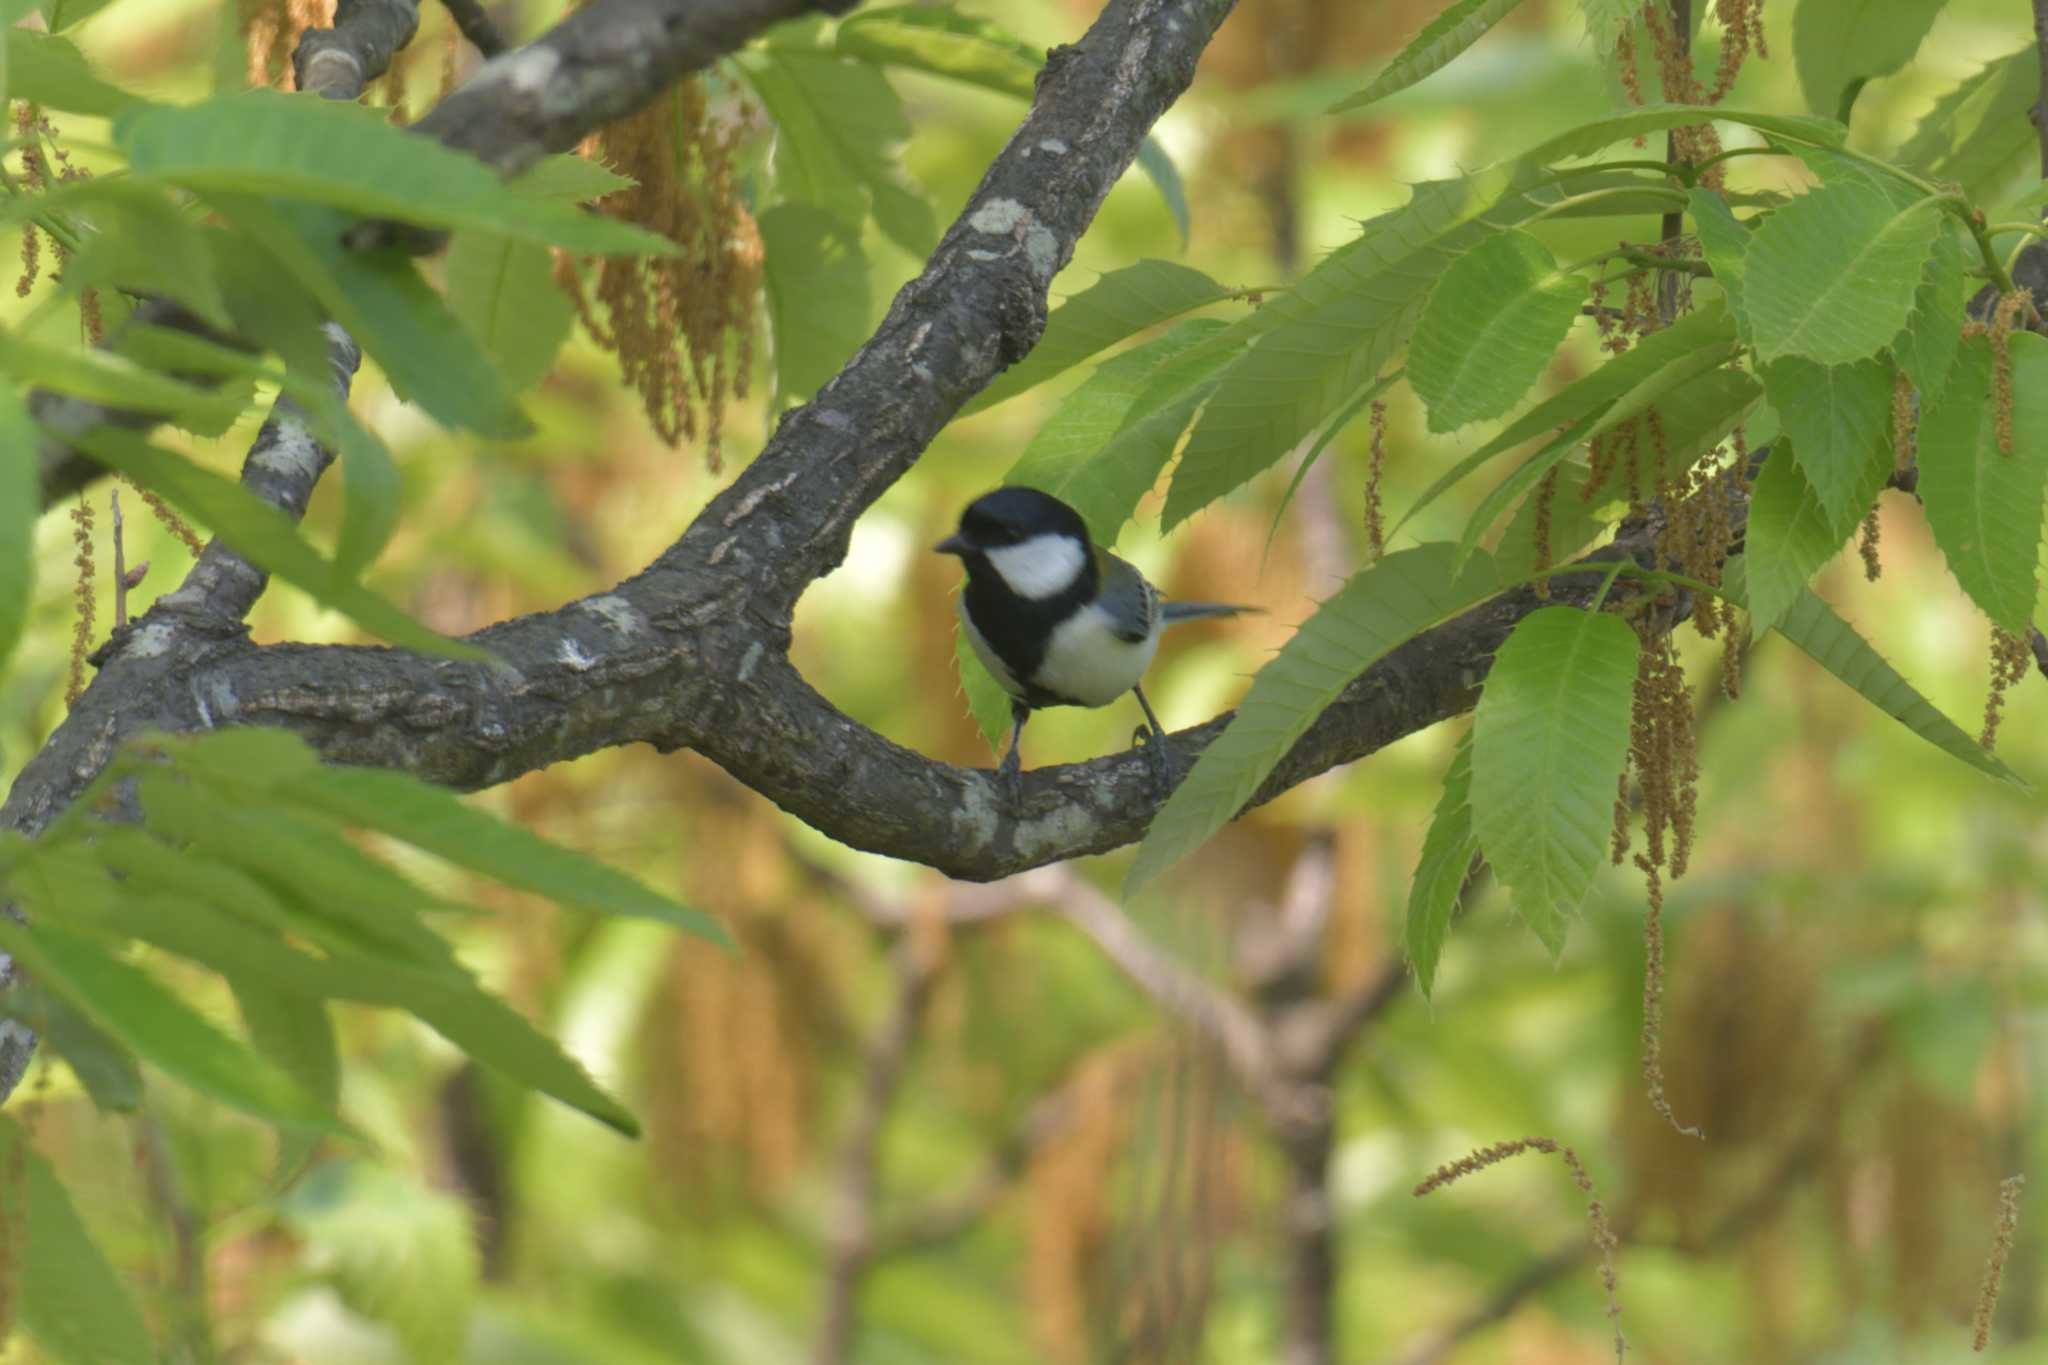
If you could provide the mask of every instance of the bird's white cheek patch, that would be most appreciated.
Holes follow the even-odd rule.
[[[1071,587],[1084,568],[1085,548],[1071,537],[1046,533],[1016,544],[986,551],[988,561],[1012,591],[1027,599],[1040,600],[1057,596]]]

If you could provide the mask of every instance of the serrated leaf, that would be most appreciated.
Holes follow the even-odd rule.
[[[1990,776],[2027,792],[2030,784],[1938,710],[1892,668],[1860,634],[1819,596],[1801,587],[1774,627],[1780,634],[1872,704],[1929,743]],[[1723,590],[1738,601],[1747,602],[1749,594],[1747,555],[1730,559],[1724,569]]]
[[[758,225],[765,249],[764,266],[765,288],[773,330],[778,402],[810,397],[835,375],[869,334],[872,309],[869,269],[856,232],[822,209],[804,203],[781,203],[760,214]]]
[[[115,119],[113,138],[137,173],[160,177],[205,193],[270,196],[451,230],[464,227],[594,254],[676,254],[677,245],[654,233],[539,195],[518,193],[479,160],[397,127],[380,110],[332,100],[307,100],[269,90],[252,90],[187,106],[139,105]]]
[[[58,186],[60,193],[25,197],[13,202],[24,212],[39,203],[61,208],[65,216],[89,226],[82,248],[65,267],[62,277],[67,288],[95,287],[174,298],[220,329],[229,331],[231,323],[207,238],[223,236],[218,229],[203,226],[187,208],[173,201],[174,188],[129,177],[102,177]]]
[[[55,111],[110,118],[138,102],[135,97],[99,78],[71,39],[19,28],[9,28],[7,48],[7,96]]]
[[[1859,184],[1819,187],[1775,212],[1754,233],[1748,253],[1743,293],[1760,360],[1766,361],[1795,354],[1828,366],[1861,360],[1888,344],[1906,322],[1941,221],[1941,206],[1931,198],[1901,210],[1877,191]]]
[[[1472,739],[1472,821],[1479,843],[1495,875],[1511,893],[1516,911],[1555,955],[1563,949],[1568,917],[1576,913],[1607,855],[1617,780],[1628,750],[1634,681],[1640,645],[1633,629],[1617,615],[1554,605],[1524,616],[1497,652],[1475,711]]]
[[[332,1022],[325,1002],[255,973],[232,973],[227,978],[252,1045],[329,1111],[337,1106],[340,1093],[340,1058]]]
[[[446,255],[445,278],[447,304],[481,346],[513,391],[531,388],[551,371],[556,354],[569,335],[574,315],[573,305],[554,281],[552,256],[546,248],[495,233],[465,230],[453,235]]]
[[[1361,108],[1417,83],[1448,64],[1519,6],[1522,0],[1455,0],[1413,37],[1364,89],[1330,107],[1332,114]]]
[[[1701,371],[1726,360],[1734,353],[1735,327],[1726,307],[1716,299],[1638,342],[1634,347],[1544,400],[1433,482],[1406,512],[1396,530],[1471,473],[1502,454],[1538,437],[1554,435],[1558,429],[1606,412],[1616,402],[1687,356],[1701,356]]]
[[[125,431],[105,425],[72,438],[103,463],[164,496],[181,511],[216,533],[251,561],[392,644],[449,657],[484,657],[477,647],[440,636],[411,619],[384,598],[337,573],[334,565],[320,556],[285,515],[231,481]]]
[[[1546,567],[1568,562],[1609,525],[1609,519],[1599,514],[1600,490],[1587,488],[1592,473],[1586,461],[1572,456],[1556,467],[1558,476],[1546,513],[1541,507],[1536,491],[1524,498],[1491,550],[1505,581],[1537,570],[1536,535],[1539,520],[1546,530]]]
[[[1533,200],[1519,189],[1513,168],[1496,168],[1465,179],[1417,186],[1409,205],[1366,224],[1362,237],[1327,257],[1292,291],[1267,302],[1261,311],[1259,340],[1229,367],[1197,422],[1170,486],[1163,521],[1169,529],[1270,466],[1316,429],[1340,404],[1377,376],[1415,326],[1430,288],[1458,256],[1537,211]]]
[[[0,1215],[16,1255],[9,1273],[19,1277],[13,1287],[21,1324],[44,1351],[57,1360],[105,1365],[153,1365],[159,1358],[146,1323],[117,1275],[92,1240],[60,1180],[20,1125],[12,1119],[0,1116],[0,1168],[11,1175],[0,1183]]]
[[[1865,80],[1894,72],[1910,61],[1947,0],[1801,0],[1793,18],[1793,56],[1809,108],[1818,114],[1836,117],[1846,123],[1854,92]]]
[[[909,126],[893,88],[874,66],[827,53],[775,46],[751,48],[737,55],[737,65],[778,126],[776,178],[782,197],[812,204],[849,223],[862,223],[871,211],[883,233],[920,260],[929,255],[937,239],[937,225],[929,202],[910,186],[897,162],[897,149],[909,136]]]
[[[570,152],[545,157],[530,168],[506,182],[508,188],[518,193],[566,200],[577,203],[587,203],[639,184],[636,180],[588,158]]]
[[[5,676],[7,664],[21,636],[33,598],[35,577],[34,532],[42,508],[36,455],[37,433],[18,390],[12,384],[0,384],[0,676]]]
[[[62,904],[40,905],[43,915],[33,929],[0,916],[0,943],[45,989],[58,993],[129,1051],[189,1086],[229,1106],[270,1121],[340,1131],[331,1115],[271,1063],[220,1031],[149,974],[112,954],[99,940],[56,927],[49,918],[63,915]]]
[[[1956,183],[1968,197],[1983,203],[2037,156],[2038,136],[2029,116],[2040,94],[2040,66],[2035,47],[2031,44],[1985,65],[1934,104],[1896,157],[1899,164],[1934,181]]]
[[[1535,384],[1580,313],[1590,289],[1582,277],[1560,271],[1549,249],[1526,233],[1511,230],[1486,239],[1454,261],[1432,289],[1409,346],[1408,380],[1428,409],[1429,430],[1443,433],[1505,412]]]
[[[1458,745],[1425,839],[1408,900],[1404,946],[1423,997],[1429,997],[1442,946],[1479,842],[1473,830],[1470,800],[1471,776],[1471,743],[1469,733]]]
[[[1489,597],[1499,587],[1499,572],[1489,556],[1478,555],[1459,573],[1452,573],[1453,546],[1432,544],[1392,553],[1356,575],[1320,607],[1256,675],[1240,709],[1160,810],[1138,851],[1123,888],[1128,897],[1165,872],[1237,815],[1308,727],[1354,678],[1405,641]]]
[[[1031,99],[1044,53],[989,21],[945,8],[925,6],[901,6],[859,11],[840,23],[834,39],[838,51],[871,62],[914,69],[1024,99]]]
[[[1310,471],[1334,438],[1360,416],[1403,375],[1404,371],[1395,371],[1362,387],[1325,426],[1298,464],[1295,472],[1273,511],[1266,539],[1265,553],[1269,554],[1287,511]]]
[[[1831,527],[1860,518],[1868,506],[1872,445],[1882,445],[1888,456],[1891,446],[1892,367],[1881,358],[1871,358],[1848,365],[1824,366],[1797,356],[1786,356],[1762,367],[1764,385],[1807,484],[1819,500]]]
[[[1726,297],[1728,307],[1739,320],[1746,319],[1742,293],[1751,229],[1735,218],[1723,195],[1711,190],[1695,189],[1688,194],[1688,212],[1692,219],[1706,260],[1713,272],[1713,278]]]
[[[1074,390],[1032,438],[1002,481],[1038,488],[1063,500],[1081,514],[1097,544],[1113,547],[1140,500],[1154,486],[1194,406],[1184,398],[1164,404],[1140,402],[1156,382],[1173,369],[1171,364],[1194,346],[1222,332],[1227,324],[1211,319],[1189,319],[1148,342],[1125,351],[1099,365],[1089,379]]]
[[[1649,105],[1593,121],[1550,138],[1520,158],[1527,164],[1546,165],[1562,160],[1592,155],[1610,145],[1651,133],[1694,124],[1723,122],[1746,126],[1792,144],[1838,147],[1845,141],[1846,129],[1835,120],[1730,109],[1719,106],[1700,106],[1664,103]]]
[[[1756,481],[1745,535],[1749,606],[1755,631],[1773,626],[1805,590],[1806,582],[1839,551],[1887,480],[1893,463],[1888,445],[1869,447],[1858,493],[1850,498],[1841,517],[1831,516],[1806,479],[1788,440],[1776,442]]]
[[[1992,347],[1987,336],[1965,340],[1944,393],[1922,410],[1918,428],[1918,492],[1930,530],[1960,586],[1996,625],[2012,634],[2030,635],[2038,597],[2037,556],[2041,541],[2044,492],[2048,492],[2048,338],[2017,331],[2009,339],[2011,366],[2011,452],[1999,450]]]
[[[1162,260],[1142,260],[1131,266],[1108,273],[1052,311],[1042,336],[1026,358],[1002,373],[963,409],[963,415],[989,408],[1057,375],[1106,348],[1158,324],[1228,297],[1232,292],[1199,270]]]
[[[382,368],[396,391],[444,424],[504,440],[530,435],[532,426],[519,411],[508,386],[477,341],[449,310],[440,294],[425,283],[412,260],[387,253],[372,256],[344,249],[340,240],[343,216],[327,208],[210,190],[206,201],[271,253]]]
[[[1916,387],[1923,405],[1937,397],[1945,388],[1962,341],[1962,330],[1970,288],[1966,274],[1973,253],[1963,243],[1959,227],[1945,224],[1915,295],[1914,312],[1889,348],[1897,364]]]

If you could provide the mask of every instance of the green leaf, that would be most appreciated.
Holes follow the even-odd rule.
[[[1689,208],[1705,258],[1732,311],[1738,319],[1747,320],[1741,294],[1752,230],[1735,218],[1722,194],[1706,189],[1693,189],[1688,196]]]
[[[1027,100],[1033,96],[1036,76],[1043,63],[1043,52],[988,21],[946,8],[924,6],[901,6],[859,11],[840,23],[834,40],[838,51],[870,62],[918,70]]]
[[[340,1092],[340,1059],[333,1025],[325,1002],[265,976],[252,973],[229,973],[227,978],[253,1046],[331,1112],[338,1104]]]
[[[1936,102],[1895,157],[1900,165],[1938,182],[1954,182],[1973,200],[1984,203],[2024,170],[2037,154],[2038,136],[2029,115],[2040,94],[2040,62],[2032,43],[2017,51],[1990,62]]]
[[[1634,682],[1640,646],[1633,629],[1616,615],[1552,605],[1522,618],[1496,655],[1474,714],[1471,797],[1473,828],[1496,877],[1510,890],[1517,912],[1554,954],[1562,950],[1569,916],[1577,912],[1607,855],[1617,783],[1628,749]]]
[[[1397,530],[1468,475],[1500,455],[1538,437],[1553,437],[1558,429],[1605,412],[1625,396],[1634,393],[1688,357],[1696,357],[1699,369],[1682,368],[1675,373],[1696,374],[1726,361],[1735,351],[1735,326],[1724,304],[1713,299],[1540,403],[1432,483],[1403,516]]]
[[[1452,573],[1453,546],[1430,544],[1392,553],[1353,577],[1309,618],[1256,676],[1238,712],[1161,809],[1139,850],[1125,882],[1125,896],[1132,895],[1203,843],[1244,808],[1300,736],[1353,679],[1408,639],[1483,600],[1499,588],[1498,572],[1490,557],[1478,555],[1459,573]]]
[[[1801,0],[1793,15],[1793,56],[1808,105],[1814,112],[1848,121],[1850,103],[1864,80],[1893,73],[1910,61],[1947,0]]]
[[[95,229],[85,234],[83,248],[64,269],[63,276],[66,287],[94,287],[160,295],[177,300],[217,327],[228,331],[232,325],[220,284],[215,278],[213,254],[208,241],[226,234],[202,225],[188,209],[173,201],[174,188],[129,177],[103,177],[59,186],[58,193],[23,198],[15,203],[25,209],[40,202],[55,208],[60,200],[65,214]]]
[[[0,331],[0,367],[23,387],[31,385],[133,411],[204,421],[220,417],[231,421],[240,414],[240,401],[215,390],[187,384],[153,371],[114,351],[88,345],[54,345],[35,341],[17,332]]]
[[[1534,385],[1568,333],[1589,293],[1587,282],[1578,275],[1561,272],[1551,251],[1525,232],[1511,231],[1490,237],[1453,262],[1430,294],[1410,345],[1408,372],[1411,384],[1428,409],[1429,430],[1443,433],[1505,412]]]
[[[140,1104],[143,1085],[141,1074],[131,1054],[99,1029],[60,994],[36,991],[32,1000],[10,1014],[36,1030],[46,1044],[64,1059],[101,1113],[133,1113]]]
[[[577,203],[587,203],[639,184],[636,180],[580,155],[565,153],[548,156],[507,182],[507,188],[519,193],[566,200]]]
[[[20,1125],[10,1118],[0,1116],[0,1169],[12,1174],[0,1182],[0,1219],[8,1230],[14,1259],[9,1272],[18,1278],[13,1287],[21,1324],[50,1357],[77,1365],[152,1365],[159,1359],[145,1321],[118,1276],[95,1245],[57,1175]]]
[[[7,664],[21,636],[33,599],[35,575],[34,532],[42,508],[36,456],[37,433],[17,388],[0,383],[0,676],[5,676]]]
[[[1123,352],[1099,365],[1088,379],[1064,399],[1055,414],[1033,436],[1002,482],[1039,488],[1063,500],[1080,513],[1097,543],[1112,547],[1141,499],[1154,485],[1195,405],[1186,401],[1144,405],[1140,401],[1160,378],[1176,373],[1171,363],[1226,328],[1218,319],[1191,319],[1178,324],[1162,336]]]
[[[1907,324],[1889,346],[1894,359],[1919,392],[1922,404],[1932,401],[1944,390],[1960,348],[1970,283],[1966,274],[1974,254],[1965,246],[1960,229],[1948,224],[1937,238],[1934,252],[1915,296],[1914,311]]]
[[[1748,254],[1743,292],[1760,359],[1766,362],[1784,355],[1798,355],[1828,366],[1860,360],[1886,346],[1905,324],[1941,222],[1941,205],[1931,198],[1901,210],[1872,188],[1851,184],[1816,188],[1774,213],[1755,231]]]
[[[1729,109],[1721,106],[1696,106],[1664,103],[1649,105],[1599,119],[1559,134],[1522,156],[1523,163],[1541,165],[1591,155],[1614,143],[1681,126],[1720,122],[1743,125],[1789,143],[1830,147],[1841,147],[1847,134],[1843,126],[1834,120]]]
[[[1408,206],[1366,224],[1363,236],[1325,259],[1292,291],[1268,301],[1259,315],[1263,336],[1228,369],[1194,428],[1170,487],[1163,522],[1169,529],[1270,466],[1318,427],[1337,407],[1378,374],[1416,325],[1427,294],[1454,259],[1536,210],[1529,196],[1515,189],[1512,170],[1497,168],[1466,179],[1418,185]]]
[[[1185,189],[1178,169],[1163,144],[1154,136],[1148,135],[1142,142],[1136,157],[1136,165],[1152,182],[1174,222],[1183,248],[1188,244],[1191,230],[1191,215]]]
[[[1420,860],[1411,885],[1406,918],[1405,946],[1421,994],[1429,997],[1442,946],[1479,843],[1472,826],[1471,791],[1471,741],[1469,735],[1459,743],[1422,848]]]
[[[384,598],[347,579],[304,540],[291,519],[231,481],[125,431],[103,425],[73,438],[103,463],[159,493],[192,518],[212,530],[260,568],[288,582],[392,644],[449,657],[485,657],[477,647],[443,637],[412,620]]]
[[[512,390],[524,390],[536,384],[551,371],[556,354],[570,333],[574,307],[554,281],[552,257],[547,249],[495,233],[466,230],[452,236],[446,258],[446,296],[449,307],[474,337]]]
[[[40,904],[41,919],[32,929],[0,916],[0,947],[12,954],[44,988],[59,994],[128,1050],[186,1084],[226,1104],[266,1120],[340,1131],[334,1117],[272,1064],[217,1029],[149,974],[113,955],[96,939],[59,928],[49,920],[63,915],[64,905]]]
[[[1816,594],[1801,588],[1774,627],[1786,639],[1882,711],[1937,748],[1992,777],[2026,791],[2031,785],[1931,704],[1891,667],[1861,635]],[[1747,555],[1727,561],[1722,588],[1739,601],[1747,599]]]
[[[757,221],[765,249],[765,285],[774,338],[778,402],[811,397],[836,374],[869,334],[872,308],[868,263],[860,248],[858,234],[824,210],[802,203],[782,203],[765,210]]]
[[[72,40],[27,29],[9,28],[7,47],[7,93],[10,98],[36,104],[48,110],[99,117],[112,117],[138,102],[135,97],[99,78]]]
[[[1870,502],[1869,476],[1873,445],[1882,446],[1888,458],[1891,448],[1892,367],[1882,359],[1871,358],[1848,365],[1824,366],[1797,356],[1786,356],[1761,368],[1764,385],[1807,484],[1819,500],[1831,527],[1860,519]]]
[[[1052,311],[1040,340],[1025,359],[1004,372],[967,405],[962,414],[978,412],[1010,398],[1070,368],[1102,350],[1162,322],[1229,297],[1232,291],[1197,270],[1165,260],[1145,260],[1105,275]]]
[[[2044,492],[2048,492],[2048,338],[2017,331],[2009,339],[2011,366],[2011,452],[1999,450],[1992,347],[1987,336],[1965,340],[1954,372],[1943,393],[1923,409],[1918,428],[1918,491],[1930,531],[1960,586],[1999,628],[2024,637],[2031,634],[2038,595],[2036,568],[2042,530]]]
[[[202,192],[280,198],[324,205],[358,214],[451,229],[469,228],[594,254],[674,254],[679,248],[661,236],[545,196],[517,193],[477,159],[396,126],[380,110],[332,100],[308,100],[270,90],[252,90],[187,106],[137,105],[115,119],[113,137],[137,173],[160,177]]]
[[[1339,113],[1364,107],[1425,79],[1466,50],[1521,4],[1521,0],[1455,0],[1413,37],[1364,89],[1330,107],[1329,113]]]
[[[1506,580],[1537,570],[1536,534],[1539,517],[1547,527],[1546,567],[1565,563],[1604,531],[1610,520],[1599,514],[1599,490],[1587,487],[1592,472],[1583,459],[1569,458],[1556,467],[1559,475],[1545,514],[1534,491],[1524,499],[1491,551]]]
[[[532,427],[518,410],[511,391],[478,342],[448,308],[440,294],[427,285],[410,259],[386,253],[370,257],[341,246],[342,215],[333,210],[212,190],[207,201],[283,263],[321,306],[376,360],[398,392],[446,425],[505,440],[530,435]]]
[[[927,257],[938,239],[937,225],[929,202],[909,184],[897,163],[897,149],[909,136],[909,126],[893,89],[875,66],[825,53],[775,46],[750,48],[736,56],[737,65],[775,121],[779,133],[776,172],[780,197],[809,203],[848,223],[861,223],[871,211],[883,233],[917,258]]]
[[[1776,442],[1756,481],[1745,536],[1749,607],[1756,632],[1773,626],[1804,592],[1807,581],[1839,551],[1887,480],[1894,462],[1888,445],[1870,445],[1857,491],[1846,501],[1844,514],[1832,517],[1807,480],[1789,441]]]
[[[963,631],[955,627],[955,667],[968,712],[994,753],[999,753],[1012,728],[1012,714],[1009,695],[988,671],[975,654]]]

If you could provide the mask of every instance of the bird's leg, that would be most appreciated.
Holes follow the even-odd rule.
[[[1174,769],[1166,732],[1153,712],[1141,686],[1134,685],[1133,691],[1149,725],[1144,746],[1160,789],[1164,792],[1171,790]]]
[[[1010,745],[998,768],[998,779],[1007,802],[1013,806],[1018,805],[1021,795],[1021,733],[1032,709],[1022,701],[1012,699],[1013,730]]]

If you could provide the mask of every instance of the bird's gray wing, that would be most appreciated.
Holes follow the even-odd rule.
[[[1098,550],[1099,591],[1096,603],[1109,618],[1111,632],[1120,639],[1133,644],[1147,639],[1160,628],[1159,593],[1133,566],[1113,555]]]
[[[1159,605],[1159,613],[1164,625],[1172,625],[1187,621],[1206,618],[1261,612],[1261,608],[1253,606],[1207,602],[1177,601],[1162,601]]]

